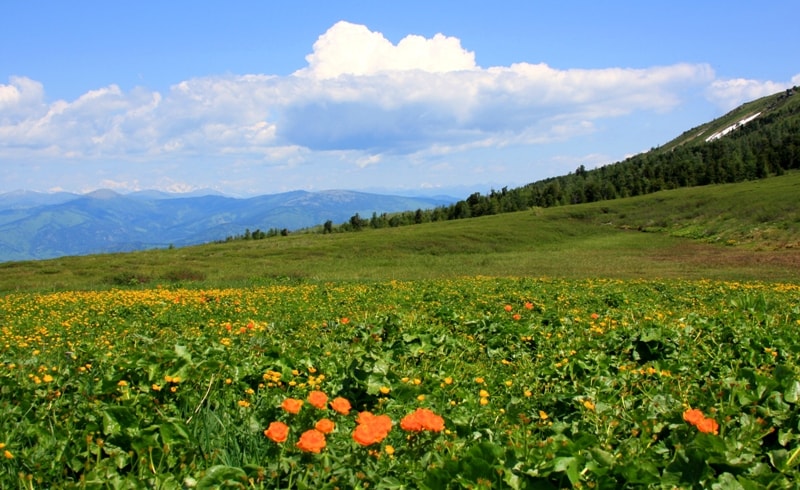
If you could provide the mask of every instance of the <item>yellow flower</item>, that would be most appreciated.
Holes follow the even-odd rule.
[[[539,414],[540,419],[545,420],[546,420],[549,418],[548,414],[544,411],[543,410],[539,410],[538,414]]]
[[[480,389],[479,395],[481,398],[485,398],[490,396],[487,390],[482,389],[481,391]]]
[[[478,384],[483,384],[485,381],[483,377],[476,377],[474,381]]]
[[[425,395],[423,394],[421,394],[417,396],[417,400],[420,401],[424,401],[425,399]]]
[[[509,379],[505,383],[506,386],[510,386],[514,384],[514,382]]]
[[[525,390],[524,392],[524,396],[529,397],[533,396],[532,395],[532,392],[529,390]]]
[[[119,387],[124,387],[128,386],[128,382],[125,380],[121,380],[117,383]]]
[[[151,389],[154,391],[160,391],[161,389],[161,387],[157,384],[152,384]]]
[[[451,385],[453,382],[453,378],[448,376],[449,377],[444,378],[444,383],[448,385]]]
[[[384,449],[386,453],[387,454],[391,456],[392,455],[396,452],[395,451],[394,447],[390,445],[386,445]]]
[[[45,383],[49,383],[53,382],[54,378],[50,375],[49,374],[45,374],[42,379]]]
[[[380,393],[384,395],[385,395],[389,394],[391,390],[389,387],[383,386],[380,389]]]
[[[8,450],[4,450],[4,457],[7,459],[12,459],[14,458],[13,454],[9,451]]]
[[[583,406],[587,409],[593,411],[595,408],[595,404],[590,400],[586,400],[583,402]]]
[[[484,406],[488,404],[489,403],[489,399],[486,397],[482,397],[480,400],[480,405]]]
[[[238,406],[245,408],[249,407],[252,404],[246,400],[240,400],[237,402]]]

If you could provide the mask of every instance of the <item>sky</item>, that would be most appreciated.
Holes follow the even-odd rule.
[[[796,31],[797,4],[787,1],[582,1],[354,1],[140,1],[134,2],[5,0],[0,7],[0,193],[18,190],[88,192],[105,187],[121,193],[150,189],[182,193],[206,188],[238,197],[298,190],[346,189],[396,194],[464,196],[566,174],[583,164],[587,169],[610,164],[659,145],[746,102],[800,84],[800,60]]]

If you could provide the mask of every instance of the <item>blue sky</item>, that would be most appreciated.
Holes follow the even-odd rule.
[[[408,194],[466,193],[522,184],[572,171],[612,163],[660,144],[745,102],[800,83],[800,58],[797,54],[796,4],[786,1],[629,1],[436,1],[273,1],[202,2],[198,1],[79,2],[6,0],[0,16],[0,192],[18,190],[85,192],[104,187],[123,192],[148,189],[183,192],[204,188],[241,196],[296,190],[349,189]]]

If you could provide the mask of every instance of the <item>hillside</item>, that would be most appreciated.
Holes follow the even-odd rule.
[[[221,240],[252,230],[286,229],[291,230],[312,226],[328,220],[343,221],[356,214],[387,213],[435,206],[450,203],[444,199],[391,196],[348,191],[294,192],[240,199],[216,195],[208,195],[187,197],[149,192],[121,195],[109,190],[99,190],[85,195],[64,193],[42,194],[21,192],[0,194],[0,261],[42,259],[71,255],[120,252],[204,243]]]
[[[649,195],[610,201],[532,210],[485,217],[348,233],[320,234],[294,234],[261,240],[246,240],[171,249],[0,264],[0,291],[40,289],[100,289],[123,286],[194,285],[199,287],[242,286],[279,281],[379,280],[454,277],[467,275],[587,278],[598,277],[635,278],[673,278],[800,281],[800,203],[790,196],[800,195],[800,172],[757,181],[664,191]]]
[[[796,87],[785,91],[747,103],[723,116],[686,132],[664,145],[622,161],[590,170],[581,165],[573,173],[541,180],[518,188],[493,191],[487,195],[476,193],[448,207],[429,213],[430,220],[466,218],[522,210],[534,206],[547,207],[612,200],[623,197],[637,196],[670,189],[753,180],[800,169],[800,96]]]

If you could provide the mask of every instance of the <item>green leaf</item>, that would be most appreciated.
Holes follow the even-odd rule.
[[[174,348],[176,356],[187,361],[191,362],[191,355],[188,350],[186,346],[182,345],[176,344]]]
[[[559,457],[554,460],[554,470],[558,472],[565,472],[573,485],[581,480],[578,469],[578,465],[579,463],[578,458],[571,456],[567,457]]]
[[[116,435],[122,432],[123,429],[139,425],[137,419],[132,411],[126,407],[120,406],[109,406],[103,412],[103,431],[105,435]]]
[[[800,400],[800,380],[795,379],[791,382],[789,386],[784,392],[784,400],[790,403],[795,404]]]
[[[210,468],[203,477],[197,483],[196,489],[200,490],[222,488],[241,488],[243,484],[247,484],[247,475],[242,468],[223,465],[218,465]]]
[[[616,460],[612,454],[599,448],[593,447],[589,449],[589,450],[595,460],[599,463],[604,466],[610,467],[615,464]]]
[[[713,490],[745,490],[741,483],[730,473],[724,473],[719,476],[718,481],[711,486]]]
[[[174,445],[187,442],[191,439],[185,429],[182,421],[170,420],[171,421],[162,422],[159,426],[159,430],[164,444]]]

